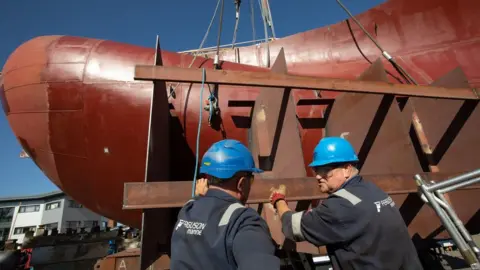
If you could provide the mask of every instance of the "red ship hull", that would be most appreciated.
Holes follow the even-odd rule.
[[[46,36],[33,39],[20,46],[9,58],[3,69],[2,103],[12,129],[23,147],[42,170],[58,187],[87,207],[105,216],[135,227],[141,227],[141,211],[122,210],[124,182],[144,181],[148,124],[152,83],[133,81],[134,65],[153,65],[155,50],[111,41],[65,36]],[[480,86],[480,59],[478,55],[480,47],[480,2],[468,0],[415,1],[411,0],[392,0],[357,17],[369,32],[374,33],[380,44],[421,84],[428,84],[456,67],[461,67],[472,86]],[[354,79],[370,66],[357,48],[346,23],[342,23],[301,33],[274,41],[270,45],[272,63],[280,49],[284,47],[289,73]],[[176,98],[171,100],[178,123],[173,144],[175,151],[172,161],[177,170],[173,180],[192,179],[197,130],[199,106],[203,106],[198,84],[189,89],[188,84],[181,84],[176,90]],[[233,106],[232,101],[253,103],[260,89],[228,87],[229,91],[220,91],[219,102],[226,136],[248,144],[248,124],[251,108]],[[264,45],[240,48],[238,53],[233,50],[223,52],[220,59],[237,63],[223,62],[222,69],[268,72],[264,65]],[[305,128],[299,125],[305,161],[308,165],[314,147],[323,134],[323,128]],[[223,138],[222,132],[208,126],[208,112],[204,111],[199,156],[213,143]],[[354,35],[362,52],[373,62],[381,53],[356,26],[352,25]],[[193,56],[163,51],[162,57],[164,66],[188,66]],[[299,118],[323,117],[324,106],[299,106],[296,111]],[[470,159],[464,162],[444,164],[445,171],[457,171],[475,169],[479,163]],[[367,173],[416,173],[413,166],[371,169]],[[295,101],[318,98],[314,91],[293,91]],[[192,67],[212,68],[213,60],[198,57]],[[334,98],[336,93],[323,91],[322,98]],[[385,61],[386,69],[394,74],[399,74]],[[389,80],[395,81],[390,75]]]

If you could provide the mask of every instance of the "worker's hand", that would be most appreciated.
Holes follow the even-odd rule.
[[[195,196],[204,196],[208,190],[208,183],[207,179],[203,178],[196,180]]]
[[[286,186],[282,184],[277,188],[271,188],[270,203],[274,206],[272,207],[276,208],[276,202],[280,200],[282,200],[286,201]]]

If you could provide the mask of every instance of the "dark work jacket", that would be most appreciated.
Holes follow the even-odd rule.
[[[373,183],[366,181],[360,176],[355,176],[344,184],[339,190],[332,194],[314,209],[304,212],[287,212],[282,217],[282,229],[286,237],[295,241],[307,241],[317,246],[326,246],[329,255],[334,269],[393,270],[401,269],[412,270],[423,269],[403,219],[391,197]]]
[[[266,223],[254,209],[244,206],[238,200],[221,190],[209,189],[205,196],[189,201],[179,212],[178,219],[172,235],[171,248],[171,270],[192,269],[206,269],[210,270],[219,269],[243,269],[247,270],[264,269],[280,269],[280,260],[274,255],[275,247]]]

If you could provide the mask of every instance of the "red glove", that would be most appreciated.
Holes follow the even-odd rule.
[[[286,189],[285,185],[280,185],[280,187],[278,188],[273,188],[271,189],[270,202],[276,210],[276,202],[280,201],[278,200],[284,200],[286,203]]]
[[[272,196],[270,202],[276,210],[276,202],[280,200],[284,200],[286,203],[285,195],[284,195],[280,193],[275,192]]]

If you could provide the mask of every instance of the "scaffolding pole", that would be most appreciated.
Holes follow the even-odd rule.
[[[480,177],[475,177],[480,175],[480,169],[437,183],[432,181],[428,185],[420,174],[415,175],[415,179],[420,192],[421,192],[421,198],[431,206],[439,217],[442,223],[456,244],[460,252],[465,260],[472,269],[480,269],[480,250],[473,240],[471,236],[443,194],[453,190],[480,182]]]

